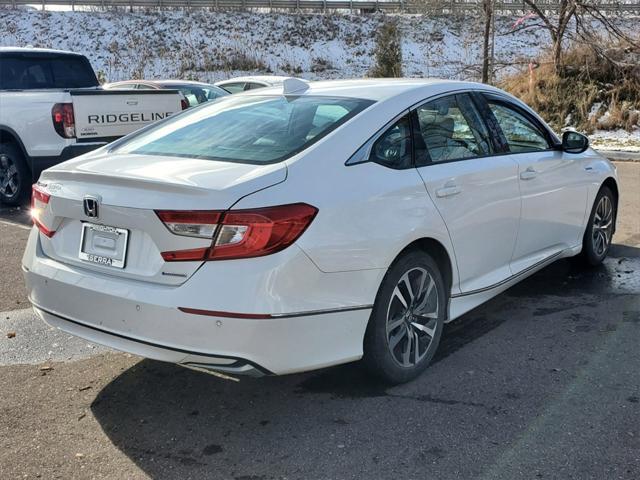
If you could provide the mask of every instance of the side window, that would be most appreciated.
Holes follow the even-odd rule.
[[[222,88],[231,94],[236,93],[243,91],[245,86],[245,82],[242,82],[238,83],[228,83],[220,86]]]
[[[536,125],[523,114],[519,112],[516,108],[512,108],[501,102],[488,98],[487,100],[489,107],[502,131],[509,147],[510,152],[515,153],[537,151],[549,149],[550,145],[547,138],[537,125]]]
[[[139,83],[138,85],[137,83],[137,89],[146,90],[153,90],[157,89],[153,86],[146,84]]]
[[[417,164],[425,164],[423,157],[427,157],[433,163],[465,159],[488,155],[491,151],[488,133],[468,94],[447,96],[424,104],[416,109],[417,125],[417,141],[423,140],[424,145],[416,144]],[[422,152],[426,151],[426,155]]]
[[[412,153],[410,119],[408,114],[399,120],[387,130],[373,143],[370,154],[369,160],[376,163],[395,169],[405,168],[411,165],[411,157]]]
[[[258,83],[247,83],[244,88],[244,90],[251,90],[255,89],[264,88],[265,86],[265,85]]]

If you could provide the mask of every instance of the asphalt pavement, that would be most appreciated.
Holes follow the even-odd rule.
[[[357,363],[305,374],[230,381],[94,346],[46,326],[27,309],[19,266],[26,235],[24,211],[0,210],[0,273],[3,277],[0,314],[0,479],[28,478],[297,479],[640,479],[640,193],[640,163],[618,163],[623,195],[618,229],[610,256],[602,267],[586,270],[567,260],[561,260],[447,326],[439,352],[428,371],[412,383],[388,389],[365,376]]]

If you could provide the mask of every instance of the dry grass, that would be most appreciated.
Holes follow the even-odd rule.
[[[640,56],[640,52],[632,46],[618,43],[607,48],[604,55],[597,54],[593,49],[587,46],[574,47],[566,52],[564,58],[566,67],[563,75],[559,76],[554,73],[553,65],[545,57],[541,60],[540,65],[531,72],[527,70],[506,79],[501,83],[501,87],[520,98],[539,112],[556,130],[569,125],[590,132],[597,128],[606,130],[622,128],[629,131],[637,127],[640,119],[640,70],[636,59]]]

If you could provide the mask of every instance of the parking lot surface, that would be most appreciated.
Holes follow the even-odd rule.
[[[588,271],[567,260],[559,261],[447,326],[439,352],[428,371],[412,383],[389,389],[367,378],[356,363],[299,375],[230,381],[91,345],[45,326],[28,310],[20,273],[20,259],[28,231],[26,212],[0,208],[0,273],[3,279],[0,303],[0,479],[34,478],[283,479],[640,479],[640,185],[640,163],[618,163],[623,195],[614,245],[604,266]]]

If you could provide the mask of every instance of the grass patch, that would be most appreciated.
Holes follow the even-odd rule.
[[[611,130],[621,128],[630,131],[638,127],[640,119],[640,69],[638,65],[640,58],[640,49],[628,44],[618,43],[610,45],[598,52],[587,46],[576,46],[567,51],[564,56],[565,69],[562,75],[557,75],[548,57],[542,58],[538,67],[532,71],[526,70],[503,80],[499,86],[518,97],[537,111],[556,129],[572,126],[584,131],[591,132],[596,129]]]

